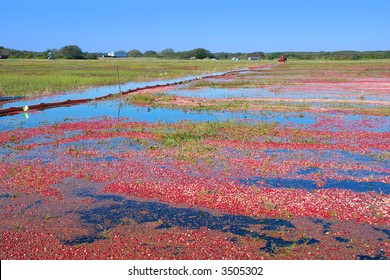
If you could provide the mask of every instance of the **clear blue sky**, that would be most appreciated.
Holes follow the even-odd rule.
[[[159,51],[169,48],[180,51],[202,47],[211,51],[244,52],[262,51],[266,52],[283,51],[390,50],[390,0],[321,0],[317,1],[301,0],[223,0],[104,0],[5,0],[1,2],[0,27],[0,46],[23,50],[43,51],[50,48],[59,49],[66,45],[77,45],[85,52],[102,52],[137,49],[143,52],[149,50]]]

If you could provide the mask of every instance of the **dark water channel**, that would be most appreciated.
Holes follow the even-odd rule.
[[[105,238],[100,233],[123,224],[124,218],[137,222],[139,224],[151,222],[163,221],[156,229],[161,229],[175,227],[180,227],[190,229],[196,229],[207,228],[211,230],[217,230],[239,236],[249,237],[266,241],[266,246],[260,249],[273,254],[278,249],[296,244],[300,245],[304,244],[309,245],[321,242],[316,239],[307,237],[296,240],[288,240],[278,237],[273,237],[266,234],[271,231],[284,231],[296,228],[291,222],[286,220],[269,218],[259,219],[241,215],[216,215],[199,209],[191,208],[178,208],[157,202],[147,202],[128,199],[119,195],[105,194],[96,194],[92,188],[78,189],[75,193],[78,197],[88,198],[92,198],[96,200],[108,202],[107,205],[97,207],[92,209],[79,211],[80,218],[85,227],[93,229],[94,234],[87,236],[79,236],[71,240],[63,240],[63,244],[74,245],[84,243],[91,243],[97,240]],[[249,228],[253,225],[259,225],[261,230],[256,231]]]
[[[246,216],[212,213],[201,209],[173,207],[165,203],[135,200],[121,195],[99,193],[92,187],[82,187],[72,192],[72,196],[83,198],[93,198],[96,202],[96,206],[92,204],[86,209],[77,210],[82,226],[89,229],[91,233],[87,235],[80,235],[68,240],[62,240],[63,243],[72,246],[84,243],[92,243],[96,241],[106,239],[104,232],[119,226],[134,223],[140,224],[154,222],[158,222],[159,226],[154,230],[167,229],[177,227],[188,229],[197,229],[205,228],[231,234],[230,241],[237,242],[237,237],[250,237],[251,239],[264,241],[266,245],[259,249],[272,255],[277,254],[280,249],[298,245],[313,245],[322,243],[319,239],[308,236],[297,238],[287,238],[277,237],[278,233],[285,233],[297,230],[296,226],[289,220],[277,218],[254,218]],[[309,222],[323,226],[322,235],[332,234],[332,222],[320,219],[308,218]],[[334,236],[335,242],[351,248],[352,239],[341,236]],[[387,259],[383,251],[373,255],[358,255],[358,259]],[[382,232],[388,235],[388,230],[374,227],[373,232]]]

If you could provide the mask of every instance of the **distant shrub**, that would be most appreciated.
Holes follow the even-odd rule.
[[[75,45],[68,45],[70,46],[65,46],[59,50],[58,55],[58,57],[68,59],[83,59],[85,58],[81,48]]]

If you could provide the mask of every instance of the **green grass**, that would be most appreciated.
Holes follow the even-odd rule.
[[[156,95],[148,94],[135,94],[126,99],[131,103],[137,105],[152,105],[154,104],[156,99]]]
[[[160,152],[169,154],[179,160],[194,163],[201,161],[206,164],[213,164],[223,159],[218,156],[223,147],[219,147],[213,144],[208,144],[207,141],[212,140],[237,140],[244,142],[258,141],[262,139],[270,139],[277,136],[279,128],[278,124],[262,122],[260,123],[250,123],[237,120],[229,120],[218,122],[199,122],[183,121],[176,123],[164,123],[148,130],[157,136],[157,138],[152,145],[145,143],[145,146],[149,146],[153,149],[158,148]]]
[[[226,120],[228,121],[214,122],[187,122],[189,121],[163,125],[154,131],[158,136],[159,142],[164,146],[174,147],[177,146],[181,146],[187,143],[191,143],[200,142],[206,139],[232,139],[244,141],[257,141],[266,136],[277,136],[278,125],[275,123],[268,123],[264,122],[258,123],[251,123],[234,120]]]
[[[55,60],[9,59],[0,61],[0,96],[40,96],[49,93],[53,93],[84,89],[89,87],[118,84],[117,68],[119,68],[120,83],[123,83],[131,81],[136,82],[156,80],[164,80],[193,75],[197,75],[222,71],[270,63],[269,61],[250,62],[248,61],[225,61],[169,60],[147,59],[139,59],[71,60]]]

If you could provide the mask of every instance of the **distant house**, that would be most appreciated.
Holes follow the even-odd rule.
[[[235,60],[233,61],[238,60],[239,60],[239,58],[235,57],[231,58],[231,60]]]
[[[107,57],[123,58],[126,58],[127,57],[127,53],[123,51],[124,52],[120,51],[117,51],[119,52],[109,52],[107,55]]]
[[[248,57],[248,60],[261,60],[261,58],[259,57]]]

